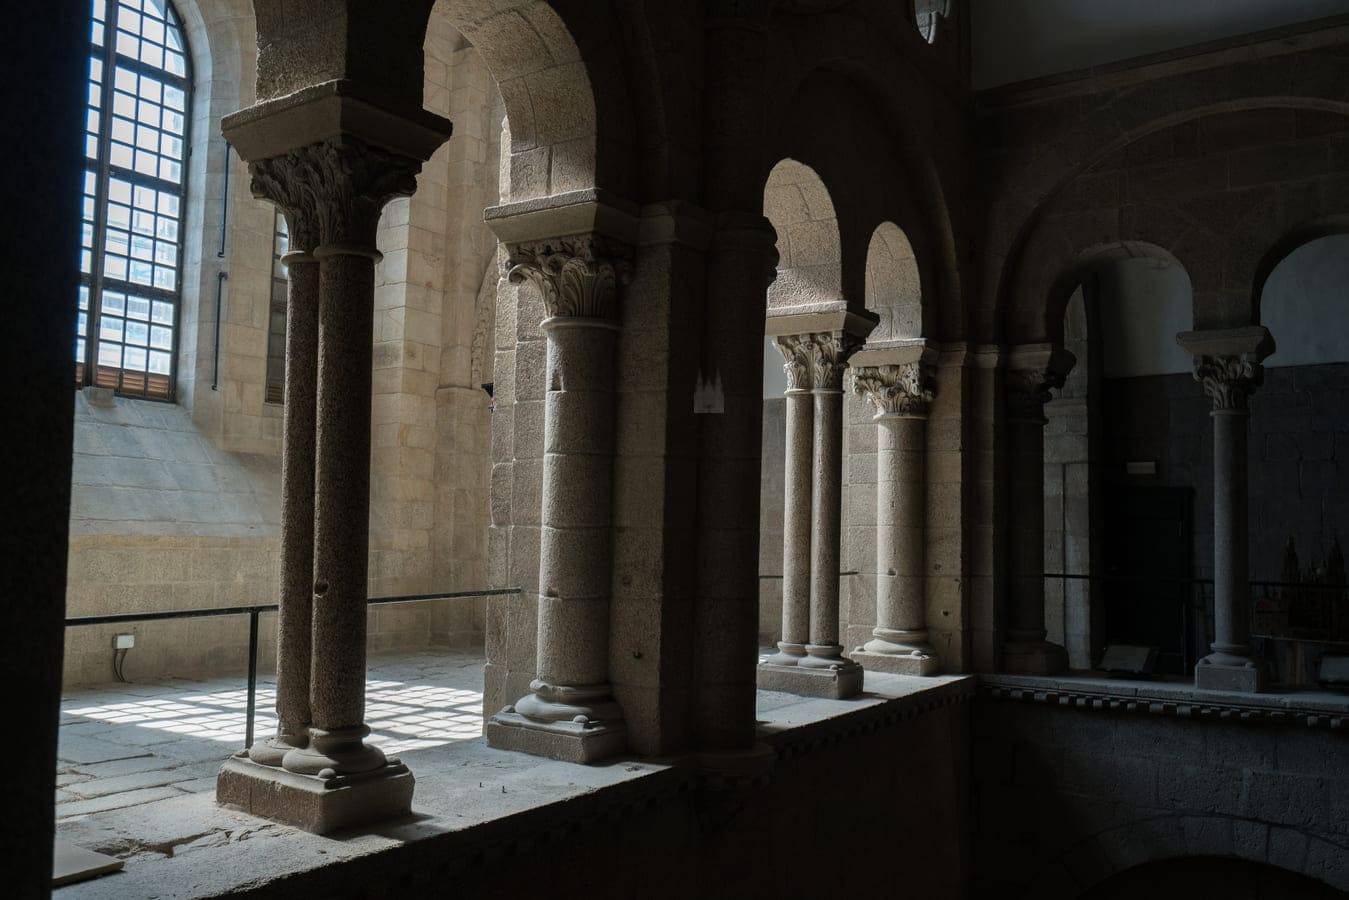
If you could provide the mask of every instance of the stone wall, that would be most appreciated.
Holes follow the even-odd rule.
[[[1254,580],[1279,580],[1284,544],[1292,534],[1304,564],[1313,559],[1323,560],[1333,538],[1349,541],[1349,363],[1265,369],[1264,384],[1252,397],[1249,429],[1250,571]],[[1106,478],[1116,484],[1188,487],[1194,490],[1194,568],[1196,577],[1211,577],[1213,556],[1212,519],[1213,500],[1212,435],[1208,400],[1189,374],[1106,380],[1104,405],[1114,413],[1106,417]],[[1126,476],[1125,461],[1156,461],[1156,476]]]
[[[1236,718],[1200,720],[1148,713],[1149,703],[1130,713],[1061,704],[1054,694],[1050,703],[1015,702],[981,695],[973,707],[974,895],[993,897],[1074,897],[1118,872],[1161,859],[1191,856],[1239,857],[1301,873],[1344,889],[1349,886],[1349,783],[1343,763],[1349,750],[1344,734],[1294,723],[1282,725],[1243,723]]]
[[[282,407],[265,397],[274,208],[250,195],[248,172],[236,156],[228,159],[218,138],[220,117],[251,101],[255,56],[252,16],[237,0],[180,4],[199,73],[216,73],[196,90],[176,404],[78,396],[67,605],[72,616],[276,602]],[[370,589],[372,596],[474,589],[487,582],[489,399],[479,384],[492,380],[491,353],[484,350],[495,309],[495,241],[482,222],[482,209],[497,201],[501,100],[483,61],[450,24],[447,8],[437,7],[426,37],[426,105],[456,122],[455,136],[424,166],[414,197],[390,203],[381,220],[377,244],[385,257],[376,270],[371,501]],[[132,632],[138,644],[126,657],[127,677],[196,676],[243,670],[247,657],[247,619],[230,617],[69,629],[64,676],[68,685],[112,679],[112,635]],[[485,604],[481,599],[378,607],[370,612],[369,645],[372,651],[437,643],[476,644],[483,639]],[[260,665],[270,668],[275,647],[272,616],[262,617]],[[217,273],[225,273],[219,300],[219,341],[216,349]]]
[[[760,558],[759,626],[760,644],[765,647],[774,646],[781,636],[785,467],[785,399],[765,398],[763,406],[763,433],[761,475]]]

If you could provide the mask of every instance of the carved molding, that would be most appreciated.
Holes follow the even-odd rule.
[[[863,344],[863,338],[844,332],[814,333],[808,347],[812,364],[812,389],[841,390],[844,373],[847,367],[848,360]]]
[[[278,156],[249,163],[253,195],[271,200],[285,211],[293,245],[302,250],[332,244],[351,244],[374,249],[376,228],[384,205],[392,198],[414,194],[421,163],[411,158],[392,154],[350,137],[328,139]]]
[[[870,402],[877,411],[877,418],[888,415],[898,415],[912,417],[926,417],[935,394],[934,366],[916,361],[909,363],[854,368],[852,377],[853,391]]]
[[[1194,377],[1203,387],[1212,404],[1213,411],[1243,411],[1247,409],[1249,397],[1263,382],[1263,367],[1255,357],[1245,354],[1232,355],[1199,355],[1194,358]]]
[[[630,277],[630,247],[597,234],[585,234],[510,245],[506,276],[513,285],[529,281],[540,291],[548,317],[560,316],[610,319],[617,317],[618,287]]]
[[[1201,700],[1187,701],[1172,697],[1148,696],[1141,691],[1136,695],[1115,694],[1106,689],[1084,687],[1079,689],[1052,687],[1041,688],[996,683],[1000,676],[980,676],[980,691],[983,696],[993,699],[1026,702],[1103,712],[1138,713],[1190,719],[1215,719],[1265,725],[1296,725],[1300,727],[1324,728],[1349,736],[1349,716],[1342,711],[1282,708],[1224,701],[1212,702]]]

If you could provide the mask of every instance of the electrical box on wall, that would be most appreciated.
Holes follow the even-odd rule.
[[[119,650],[127,650],[133,648],[135,644],[135,636],[132,634],[119,634],[114,637],[114,649]]]

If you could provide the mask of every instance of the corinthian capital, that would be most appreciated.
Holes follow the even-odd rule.
[[[1249,396],[1259,387],[1263,379],[1263,366],[1256,360],[1246,355],[1231,355],[1217,356],[1201,355],[1194,358],[1194,377],[1203,387],[1212,404],[1213,411],[1246,410]]]
[[[586,234],[510,245],[507,276],[512,283],[531,282],[541,292],[548,317],[561,316],[610,319],[616,317],[619,285],[627,280],[630,274],[629,247],[596,234]]]
[[[1262,383],[1263,375],[1262,361],[1275,350],[1274,340],[1264,326],[1247,326],[1239,328],[1187,332],[1177,335],[1177,342],[1193,356],[1194,378],[1201,384],[1212,403],[1214,411],[1246,411],[1249,397]]]
[[[350,244],[373,249],[379,217],[385,204],[392,198],[414,194],[421,163],[415,159],[386,152],[352,137],[328,139],[249,164],[252,192],[277,204],[285,211],[294,243],[301,249],[311,249],[317,245]]]
[[[934,366],[916,361],[911,363],[858,367],[853,369],[853,391],[868,400],[877,410],[876,418],[892,415],[911,417],[925,417],[935,393],[933,385]]]
[[[845,332],[825,332],[808,335],[807,349],[811,359],[811,385],[813,389],[830,390],[840,390],[842,386],[842,378],[849,359],[862,345],[863,341],[861,337]]]
[[[1062,388],[1076,360],[1072,354],[1062,348],[1046,344],[1038,344],[1014,348],[1009,354],[1005,381],[1008,412],[1013,419],[1044,420],[1043,406],[1051,399],[1051,391]]]
[[[784,360],[783,370],[787,377],[789,390],[809,390],[812,385],[812,358],[809,346],[810,335],[781,335],[774,338],[774,343],[783,356]]]

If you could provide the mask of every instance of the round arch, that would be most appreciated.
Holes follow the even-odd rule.
[[[764,186],[764,213],[777,232],[778,273],[768,292],[768,309],[816,303],[836,302],[842,299],[842,258],[838,218],[830,192],[814,168],[791,158],[780,160],[772,169]]]
[[[1168,816],[1138,820],[1104,831],[1071,846],[1045,864],[1030,881],[1026,897],[1062,896],[1064,884],[1075,884],[1078,892],[1088,891],[1120,873],[1148,864],[1190,857],[1232,858],[1271,866],[1305,877],[1340,891],[1349,890],[1349,870],[1335,864],[1342,856],[1344,849],[1317,836],[1292,829],[1276,829],[1305,842],[1305,852],[1278,859],[1269,857],[1277,843],[1266,839],[1272,827],[1258,820],[1214,815],[1188,815],[1184,817]],[[1076,865],[1079,860],[1092,860],[1091,866]]]
[[[880,316],[879,321],[869,340],[887,340],[925,337],[926,333],[921,273],[912,247],[904,231],[896,224],[887,220],[876,227],[869,242],[866,264],[865,299],[867,308]]]
[[[983,282],[981,309],[987,309],[1004,334],[1014,319],[1011,309],[1021,295],[1020,269],[1036,241],[1045,218],[1078,178],[1134,143],[1174,127],[1209,117],[1271,109],[1286,109],[1349,116],[1349,103],[1334,98],[1282,97],[1237,97],[1179,111],[1167,116],[1132,123],[1127,118],[1136,111],[1114,105],[1086,119],[1062,123],[1059,143],[1049,142],[1054,150],[1041,152],[1024,165],[996,173],[990,188],[995,196],[1005,196],[1010,218],[1020,223],[1014,230],[992,235],[982,256],[996,275]],[[1247,213],[1235,227],[1227,221],[1222,235],[1207,230],[1207,242],[1228,252],[1231,258],[1218,264],[1213,281],[1251,284],[1258,296],[1258,258],[1249,258],[1249,247],[1270,247],[1271,239],[1265,232],[1269,227],[1279,228],[1290,211],[1296,219],[1312,217],[1314,211],[1298,209],[1289,203],[1289,209],[1264,207]],[[1253,299],[1248,312],[1233,310],[1231,298],[1216,301],[1214,314],[1204,327],[1258,322],[1257,302]],[[1117,134],[1122,126],[1125,130],[1107,142],[1096,144],[1102,134]],[[1156,241],[1182,255],[1178,244]],[[1209,290],[1196,281],[1196,294]],[[1192,276],[1202,270],[1191,266]]]

